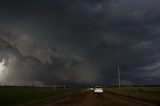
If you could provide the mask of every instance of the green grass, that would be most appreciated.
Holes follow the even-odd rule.
[[[53,88],[47,88],[33,87],[35,88],[31,87],[0,87],[0,106],[11,106],[25,103],[38,100],[41,99],[51,97],[64,95],[68,93],[70,93],[74,91],[75,91],[75,89],[67,88],[66,89],[60,88],[56,88],[55,92]]]
[[[111,91],[112,92],[124,95],[133,97],[135,98],[144,100],[157,103],[160,103],[160,87],[123,87],[119,88],[108,88],[107,90]]]

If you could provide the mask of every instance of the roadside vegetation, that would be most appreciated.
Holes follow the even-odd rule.
[[[128,96],[139,99],[147,101],[156,103],[160,104],[160,87],[124,87],[118,88],[115,87],[111,88],[107,88],[107,90],[112,92]]]
[[[10,87],[4,86],[6,87],[2,86],[0,88],[0,106],[12,106],[16,105],[23,104],[34,101],[38,100],[42,100],[50,97],[57,97],[69,94],[77,90],[78,89],[68,88],[61,88],[45,87],[25,87],[27,86],[23,87],[14,87],[8,86]]]

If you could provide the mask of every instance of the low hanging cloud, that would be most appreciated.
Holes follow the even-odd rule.
[[[41,45],[41,43],[33,40],[35,39],[29,36],[30,35],[23,34],[19,35],[15,34],[12,34],[7,36],[4,34],[1,39],[1,60],[6,63],[3,65],[7,68],[3,69],[2,68],[1,76],[3,76],[2,80],[1,78],[1,83],[4,84],[15,84],[13,83],[22,84],[57,84],[62,83],[60,84],[73,83],[93,83],[98,77],[99,76],[97,72],[94,73],[88,72],[92,70],[87,66],[86,65],[86,69],[81,68],[86,64],[88,63],[83,62],[82,58],[75,55],[68,55],[63,53],[63,51],[60,51],[55,48],[49,48],[51,47],[45,45]],[[88,76],[92,74],[94,76],[88,77]],[[7,41],[3,40],[6,39]],[[92,71],[94,70],[93,68]]]

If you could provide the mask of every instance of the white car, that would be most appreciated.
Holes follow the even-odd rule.
[[[103,93],[103,88],[100,86],[96,86],[94,90],[95,93]]]

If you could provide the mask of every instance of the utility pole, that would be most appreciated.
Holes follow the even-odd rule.
[[[118,66],[118,76],[119,88],[121,87],[121,81],[120,76],[121,78],[120,74],[120,70]]]

